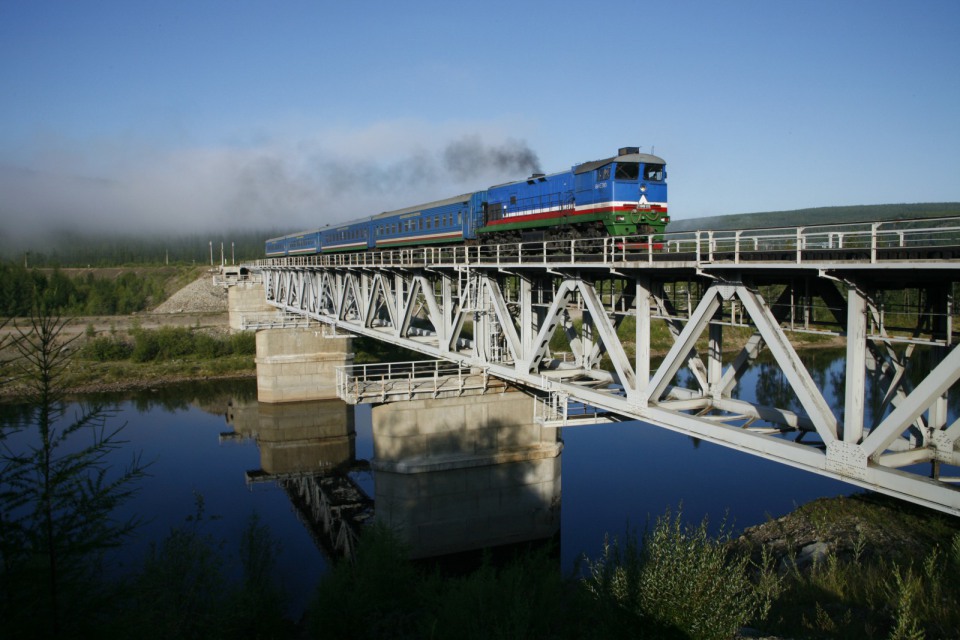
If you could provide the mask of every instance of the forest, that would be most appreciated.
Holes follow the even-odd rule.
[[[148,236],[122,234],[94,235],[65,231],[52,232],[41,239],[15,242],[0,231],[0,259],[30,267],[92,267],[170,265],[213,265],[237,263],[264,258],[264,240],[302,230],[298,228],[267,228],[260,230],[230,231],[213,234],[152,235]],[[960,203],[920,203],[815,208],[786,211],[740,214],[684,219],[681,211],[670,211],[673,219],[668,228],[668,232],[714,229],[756,228],[860,222],[875,220],[897,220],[960,216]]]
[[[140,273],[133,271],[123,272],[112,278],[98,277],[89,272],[80,277],[71,278],[58,268],[50,270],[35,268],[29,269],[18,263],[0,262],[0,317],[24,317],[40,306],[67,315],[79,316],[102,315],[125,315],[145,310],[159,303],[166,297],[165,284],[169,277],[167,273]]]

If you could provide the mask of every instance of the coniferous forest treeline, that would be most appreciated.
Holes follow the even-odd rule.
[[[89,235],[72,232],[53,233],[43,240],[13,241],[0,237],[0,255],[4,260],[38,268],[65,267],[97,267],[155,265],[211,265],[220,265],[222,261],[228,264],[264,258],[264,243],[267,238],[281,236],[296,230],[267,230],[185,235],[132,235],[125,234],[103,235]]]
[[[97,267],[170,264],[175,265],[231,264],[263,258],[265,239],[303,230],[299,228],[267,229],[188,234],[151,235],[121,233],[106,235],[85,234],[60,230],[32,240],[15,240],[0,233],[0,259],[33,267]],[[682,211],[671,211],[674,218],[668,228],[669,233],[705,229],[761,228],[862,222],[874,220],[900,220],[960,216],[960,202],[846,206],[814,208],[787,211],[740,214],[684,219]]]
[[[28,316],[36,307],[43,307],[69,316],[112,315],[126,315],[146,310],[166,299],[165,285],[171,274],[151,272],[142,275],[133,271],[121,273],[114,277],[97,277],[91,272],[79,277],[70,277],[58,268],[50,270],[35,268],[26,269],[22,264],[0,262],[0,318]]]

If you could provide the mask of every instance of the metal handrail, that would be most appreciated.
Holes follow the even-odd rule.
[[[426,267],[430,266],[519,265],[531,266],[570,263],[595,263],[652,262],[676,257],[678,261],[701,263],[732,262],[737,263],[761,253],[783,253],[792,262],[801,263],[823,261],[821,256],[804,253],[819,250],[860,249],[872,264],[882,259],[879,250],[891,248],[924,249],[960,246],[960,217],[934,218],[755,229],[705,230],[656,234],[651,242],[649,236],[632,236],[490,245],[464,245],[413,247],[371,252],[343,253],[256,260],[253,268],[293,267]],[[768,257],[764,261],[784,261]]]

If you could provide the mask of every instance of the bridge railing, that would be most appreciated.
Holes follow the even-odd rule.
[[[712,262],[732,259],[736,262],[760,253],[768,261],[771,254],[791,254],[796,263],[823,258],[823,254],[816,252],[845,250],[855,257],[875,262],[880,258],[877,252],[886,249],[927,250],[960,245],[960,218],[941,218],[935,219],[884,221],[796,227],[771,228],[748,230],[707,230],[666,235],[667,252],[676,253],[694,253],[698,262]]]
[[[448,394],[460,395],[466,392],[474,393],[486,390],[493,384],[500,387],[501,383],[488,375],[486,371],[446,360],[427,360],[392,363],[374,363],[336,367],[338,396],[349,403],[384,402],[393,399],[409,399],[421,397],[437,397]]]
[[[546,265],[562,263],[603,263],[678,261],[704,263],[754,261],[785,261],[799,263],[838,259],[852,259],[873,262],[886,258],[904,259],[904,252],[914,251],[921,258],[920,252],[951,247],[960,252],[960,217],[936,218],[742,230],[702,230],[683,232],[669,232],[653,236],[615,237],[491,245],[461,245],[406,248],[379,251],[342,253],[260,260],[254,266],[410,267],[474,265]],[[890,253],[891,249],[904,250],[898,253]]]

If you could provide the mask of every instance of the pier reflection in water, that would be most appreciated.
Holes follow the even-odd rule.
[[[236,436],[256,439],[262,467],[247,472],[247,482],[276,481],[284,490],[316,542],[327,554],[348,555],[355,550],[359,533],[373,518],[391,528],[407,545],[413,558],[427,558],[519,543],[555,539],[560,529],[560,445],[556,431],[533,424],[532,399],[518,392],[481,397],[402,402],[372,408],[373,460],[357,459],[354,408],[336,400],[279,404],[233,401],[226,414]],[[372,500],[364,472],[372,467]]]

